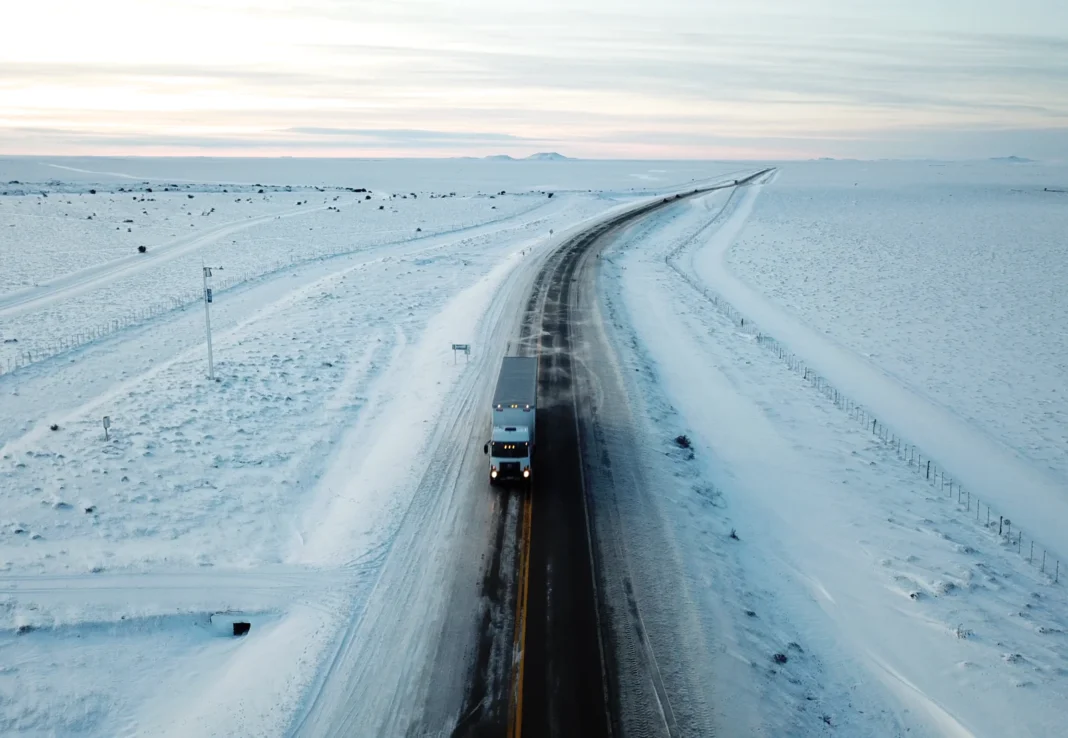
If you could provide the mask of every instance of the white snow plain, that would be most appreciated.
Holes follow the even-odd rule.
[[[0,376],[0,733],[17,735],[280,735],[300,721],[308,735],[331,729],[321,702],[358,695],[361,726],[401,726],[395,696],[418,694],[446,571],[467,536],[462,478],[444,501],[426,497],[419,459],[430,459],[455,481],[465,463],[448,455],[467,439],[535,265],[568,231],[646,196],[758,168],[727,164],[624,162],[349,162],[180,160],[6,159],[0,159],[0,323],[0,362],[60,342],[62,352]],[[660,516],[665,540],[631,540],[660,547],[683,583],[664,615],[690,637],[675,646],[703,677],[712,721],[728,735],[1057,735],[1068,716],[1068,599],[1064,589],[940,492],[720,313],[701,290],[716,291],[898,429],[1056,549],[1064,547],[1063,455],[1064,263],[1054,241],[1065,214],[1064,170],[1033,165],[821,162],[782,166],[772,183],[700,198],[632,228],[602,261],[604,313],[646,442],[643,463]],[[212,304],[218,384],[206,380],[203,311],[196,298],[204,261],[237,276]],[[356,651],[361,670],[322,685],[343,649]],[[452,363],[451,342],[473,343],[471,362]],[[670,440],[682,432],[693,440],[692,457]],[[252,623],[248,637],[231,638],[236,619]]]
[[[731,271],[773,302],[915,390],[926,395],[1024,457],[1063,490],[1068,484],[1068,273],[1068,185],[1068,167],[990,162],[973,164],[820,162],[788,166],[758,200],[727,260]]]
[[[702,671],[714,722],[728,735],[972,736],[1057,735],[1068,718],[1068,593],[1009,544],[932,485],[724,315],[705,293],[714,290],[833,381],[842,381],[860,402],[889,405],[908,397],[898,429],[907,435],[929,433],[936,459],[962,428],[981,444],[973,458],[954,458],[955,467],[1020,471],[1023,480],[1042,479],[1021,457],[997,452],[998,440],[968,426],[980,409],[969,407],[959,416],[917,390],[913,379],[881,371],[877,358],[855,353],[825,337],[834,327],[815,309],[796,318],[726,270],[724,256],[769,283],[805,284],[808,299],[846,294],[833,314],[880,337],[886,313],[853,308],[852,295],[890,290],[897,272],[871,271],[821,292],[834,273],[833,264],[799,268],[816,258],[793,238],[787,255],[776,253],[798,217],[860,229],[839,212],[845,205],[805,179],[836,176],[846,164],[785,165],[773,183],[693,201],[631,230],[606,256],[602,287],[605,313],[645,436],[647,481],[664,522],[665,540],[645,542],[671,552],[682,583],[669,617],[685,626],[688,661]],[[1068,519],[1053,487],[1020,485],[1002,497],[1006,511],[1043,515],[1054,546]],[[907,189],[926,179],[926,165],[857,165],[889,202],[872,227],[894,219],[896,175]],[[980,342],[993,361],[1026,372],[1028,360],[993,334]],[[1041,345],[1063,344],[1060,325],[1034,322]],[[926,313],[933,302],[914,297],[895,308]],[[1029,276],[1028,289],[1057,278],[1055,268]],[[834,262],[854,259],[850,248],[833,245]],[[680,433],[691,438],[692,454],[672,441]],[[888,345],[906,346],[903,335],[888,330]],[[1017,388],[1005,388],[1001,400],[1016,397]],[[869,193],[871,212],[879,209],[877,195]],[[954,228],[939,220],[940,233]],[[774,209],[786,199],[785,215]],[[908,345],[918,355],[925,344]]]
[[[442,582],[423,580],[426,558],[404,562],[420,605],[373,596],[402,522],[411,520],[420,460],[477,413],[479,388],[487,388],[537,262],[573,228],[653,194],[726,174],[725,164],[665,166],[636,193],[633,174],[651,177],[643,164],[588,165],[584,177],[611,185],[599,191],[543,190],[545,170],[498,165],[476,186],[428,191],[411,162],[400,167],[410,184],[392,191],[352,192],[369,184],[351,176],[333,184],[281,178],[260,194],[261,172],[228,172],[241,186],[180,176],[216,162],[153,162],[160,179],[122,174],[145,161],[63,163],[4,159],[0,167],[9,194],[0,198],[5,273],[0,302],[7,352],[76,335],[60,352],[0,376],[0,733],[34,735],[279,735],[304,713],[331,654],[354,645],[350,623],[371,619],[411,625],[404,640],[414,659],[428,643],[413,636],[424,608],[440,606]],[[202,303],[121,319],[173,291],[198,296],[202,262],[242,274],[211,305],[217,382],[207,380]],[[359,688],[386,703],[408,669],[398,661],[389,679],[381,663]],[[463,519],[429,519],[446,542],[462,540]],[[43,165],[52,178],[91,169],[75,180],[25,183]],[[452,361],[451,342],[472,343],[471,363]],[[253,624],[243,639],[227,638],[236,619]],[[399,178],[382,162],[371,167],[382,179]],[[146,255],[135,254],[137,238],[150,245]],[[441,548],[435,566],[449,565]],[[112,421],[106,441],[102,416]]]

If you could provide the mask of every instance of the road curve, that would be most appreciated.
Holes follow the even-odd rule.
[[[481,594],[494,610],[515,612],[511,629],[486,630],[480,622],[479,652],[469,678],[466,701],[453,736],[581,736],[591,738],[636,734],[676,736],[675,720],[654,660],[640,656],[648,644],[637,630],[614,627],[619,612],[640,614],[615,575],[602,569],[614,559],[602,555],[591,514],[590,471],[597,473],[605,464],[588,459],[590,394],[599,386],[586,361],[588,334],[581,325],[593,316],[589,309],[598,255],[619,231],[658,210],[689,197],[749,183],[767,170],[743,179],[661,199],[616,216],[569,239],[548,258],[536,278],[522,323],[517,352],[539,357],[539,404],[537,428],[537,473],[531,493],[511,492],[522,500],[519,521],[501,519],[500,524],[519,525],[514,549],[491,551],[491,572]],[[512,651],[510,664],[495,656]],[[628,651],[640,652],[637,658],[618,658]],[[504,560],[511,562],[511,571],[501,572]],[[515,582],[515,586],[501,586],[501,578]]]

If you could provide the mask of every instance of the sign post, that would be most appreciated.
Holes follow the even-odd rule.
[[[102,422],[105,433],[105,440],[109,442],[109,433],[108,433],[111,423],[109,416],[103,416]]]
[[[470,351],[470,344],[452,344],[452,349],[454,353],[454,365],[456,362],[456,353],[462,351],[465,355],[465,360],[469,357]]]
[[[215,377],[214,372],[212,342],[210,316],[210,305],[213,301],[212,289],[209,282],[213,269],[222,269],[222,267],[213,267],[203,266],[204,301],[205,307],[206,330],[209,371],[209,379],[214,381]]]

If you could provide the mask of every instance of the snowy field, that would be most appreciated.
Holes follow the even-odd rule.
[[[0,197],[0,248],[11,265],[0,284],[0,319],[0,371],[8,369],[12,360],[25,354],[53,354],[66,343],[76,345],[100,332],[110,332],[199,299],[202,288],[201,266],[218,266],[216,288],[266,275],[296,264],[448,232],[455,232],[541,208],[553,208],[555,202],[540,194],[440,197],[433,193],[358,193],[314,190],[221,193],[188,186],[157,193],[158,186],[142,185],[137,193],[106,191]]]
[[[569,231],[673,186],[719,179],[732,167],[693,164],[651,173],[647,164],[588,165],[580,184],[603,183],[607,187],[545,190],[544,172],[512,169],[454,189],[434,189],[410,167],[405,186],[382,190],[384,163],[377,163],[378,180],[344,179],[328,185],[278,174],[261,195],[262,172],[231,172],[251,186],[183,181],[190,171],[156,170],[159,181],[95,173],[31,183],[37,162],[2,160],[3,181],[19,180],[0,201],[5,282],[0,293],[0,327],[9,353],[75,336],[55,357],[37,357],[0,377],[0,733],[34,735],[278,735],[292,722],[346,624],[359,619],[403,521],[410,519],[427,452],[453,431],[449,414],[467,406],[503,350],[535,266]],[[202,303],[177,309],[186,293],[198,297],[203,262],[242,276],[217,293],[212,315],[217,383],[207,381]],[[451,342],[472,343],[472,361],[453,364]],[[453,541],[463,520],[429,521]],[[173,294],[174,306],[145,315],[143,305]],[[245,639],[228,638],[235,619],[253,624]],[[50,168],[49,180],[70,171]],[[102,416],[112,423],[105,441]]]
[[[370,657],[355,677],[370,723],[422,672],[366,636],[397,630],[411,659],[424,657],[444,594],[437,589],[470,535],[467,499],[427,497],[423,476],[460,474],[450,449],[464,441],[540,260],[574,230],[651,196],[756,170],[722,163],[223,160],[2,158],[0,162],[0,679],[0,735],[280,735],[304,714],[326,664],[344,647]],[[721,296],[1066,560],[1068,545],[1066,362],[1068,199],[1068,171],[1038,165],[816,162],[784,165],[764,184],[683,203],[631,228],[606,255],[600,286],[607,333],[616,346],[643,445],[649,506],[622,511],[636,563],[646,542],[661,565],[635,574],[653,649],[676,651],[709,691],[706,717],[726,735],[951,736],[1058,735],[1068,716],[1068,591],[916,471],[722,313],[706,295]],[[218,383],[207,381],[200,268],[217,265],[212,316]],[[473,356],[454,364],[452,342],[472,343]],[[248,637],[231,638],[234,621],[252,623]],[[389,568],[397,538],[407,566]],[[671,441],[681,433],[692,439],[692,454]]]
[[[201,265],[221,266],[215,281],[216,291],[301,263],[376,246],[465,229],[553,205],[550,194],[625,197],[671,190],[731,169],[738,165],[606,162],[545,162],[317,160],[248,160],[236,165],[213,159],[33,159],[0,157],[0,322],[0,372],[6,372],[197,301],[201,293]]]
[[[1068,488],[1068,256],[1068,168],[1021,163],[931,164],[820,162],[785,166],[775,184],[763,193],[729,255],[728,266],[743,280],[810,325],[941,404],[1028,459]]]
[[[120,187],[145,180],[162,183],[227,184],[284,186],[361,187],[388,192],[421,191],[456,192],[463,195],[490,194],[499,191],[555,190],[636,193],[680,188],[708,177],[709,173],[752,172],[751,164],[734,162],[632,161],[572,160],[558,161],[498,161],[479,159],[377,159],[251,158],[236,160],[204,158],[0,157],[0,181],[46,182],[56,180],[67,183],[109,182]]]
[[[745,332],[704,295],[707,288],[733,297],[722,264],[729,247],[735,258],[763,227],[746,224],[749,216],[774,217],[765,204],[792,170],[784,165],[780,179],[733,196],[714,194],[636,227],[606,255],[602,289],[609,334],[616,344],[644,436],[646,480],[656,517],[621,502],[631,539],[666,552],[655,571],[640,571],[641,556],[631,557],[654,649],[660,632],[682,631],[698,683],[716,685],[706,702],[714,723],[728,735],[971,736],[1058,735],[1068,716],[1068,593],[1000,537],[930,483]],[[777,323],[762,315],[814,365],[837,361],[818,351],[825,323]],[[956,426],[934,414],[919,419],[940,434],[954,435]],[[778,309],[759,293],[746,293],[751,313]],[[811,270],[792,276],[798,283],[826,283],[826,270]],[[657,609],[654,594],[667,583],[674,593],[670,607]],[[673,644],[662,641],[659,656],[671,673]],[[1063,530],[1068,517],[1048,507],[1054,528]],[[679,433],[690,437],[692,453],[672,441]],[[859,374],[868,361],[858,355],[853,360]],[[838,360],[838,371],[848,375],[849,360]]]

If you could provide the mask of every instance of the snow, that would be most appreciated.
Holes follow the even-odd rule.
[[[0,248],[27,254],[22,272],[15,270],[8,294],[0,298],[0,317],[4,318],[0,356],[0,370],[11,369],[11,362],[26,352],[58,353],[64,346],[78,344],[200,299],[202,264],[224,267],[217,275],[217,288],[244,282],[296,264],[387,244],[461,230],[554,205],[542,196],[524,195],[494,197],[393,199],[376,194],[369,202],[364,194],[316,194],[316,205],[295,206],[310,199],[309,194],[256,195],[264,200],[258,207],[274,209],[266,215],[242,214],[241,204],[253,210],[254,202],[224,204],[207,195],[191,202],[185,190],[167,200],[161,192],[146,217],[139,212],[145,206],[116,194],[81,195],[103,201],[112,209],[107,216],[114,221],[134,216],[150,227],[166,221],[192,220],[189,237],[167,232],[170,239],[157,243],[149,239],[147,254],[138,254],[134,243],[95,249],[96,261],[86,260],[80,247],[71,255],[71,245],[80,243],[83,223],[73,218],[50,223],[48,229],[0,228]],[[0,199],[0,206],[18,212],[53,199],[16,197]],[[121,284],[125,299],[115,299],[115,285]],[[106,232],[93,236],[102,243],[111,243]],[[62,276],[45,281],[42,276],[60,272]],[[215,201],[219,210],[206,216]],[[120,242],[134,237],[121,232]],[[355,244],[351,234],[361,234]]]
[[[1068,282],[1068,254],[1062,239],[1068,228],[1068,199],[1046,190],[1068,181],[1067,168],[1025,164],[958,164],[934,166],[881,163],[785,166],[773,187],[766,188],[728,258],[729,270],[786,312],[826,332],[827,337],[878,365],[882,370],[1009,447],[1061,490],[1068,481],[1068,380],[1068,298],[1062,286]],[[1004,486],[1032,485],[1022,481],[998,480]]]
[[[1068,595],[967,509],[929,483],[723,314],[705,293],[706,289],[724,296],[834,381],[856,380],[851,390],[884,395],[887,410],[913,391],[822,336],[823,321],[813,324],[781,314],[758,292],[723,270],[723,254],[730,246],[741,251],[764,198],[790,177],[788,166],[773,184],[745,189],[729,201],[723,194],[701,199],[630,232],[606,257],[602,289],[610,327],[648,450],[642,458],[663,524],[640,531],[663,530],[664,540],[644,540],[642,546],[675,550],[680,588],[667,619],[685,632],[687,663],[703,670],[703,683],[716,685],[708,705],[724,734],[954,735],[958,736],[1053,735],[1065,721]],[[918,423],[902,423],[901,432],[930,430],[953,437],[966,423],[931,412]],[[1057,499],[1034,499],[1052,526],[1065,524]],[[681,433],[692,439],[692,456],[670,440]],[[809,271],[791,278],[825,282],[825,272]],[[1023,503],[1019,489],[1006,503],[1010,512]],[[660,569],[648,576],[668,580],[674,573]],[[773,663],[776,652],[787,656],[784,664]]]
[[[280,186],[365,187],[377,192],[454,192],[466,196],[500,192],[525,192],[552,189],[560,191],[647,194],[677,190],[731,173],[754,171],[751,165],[735,162],[679,161],[610,161],[588,160],[545,161],[493,161],[474,159],[408,159],[226,158],[101,157],[0,157],[0,182],[46,183],[55,178],[76,186],[105,181],[116,187],[143,181],[165,184]],[[0,193],[22,186],[0,184]]]
[[[706,249],[693,258],[693,268],[697,275],[763,330],[780,339],[843,392],[874,412],[874,417],[917,446],[973,494],[990,503],[1062,558],[1068,553],[1068,541],[1061,521],[1068,520],[1068,500],[1058,479],[1015,452],[1008,444],[966,421],[970,413],[954,413],[952,408],[927,398],[914,382],[885,371],[870,357],[861,357],[785,312],[723,268],[723,254],[749,216],[760,187],[748,189],[732,206],[736,208]],[[1003,396],[998,400],[1007,406],[1012,403]],[[961,374],[956,381],[967,382],[967,376]],[[987,344],[989,353],[993,354],[993,344]],[[1004,356],[992,361],[1010,361]]]
[[[478,548],[488,506],[473,481],[481,471],[481,413],[536,266],[572,232],[649,196],[732,175],[738,165],[670,162],[434,162],[0,158],[0,215],[0,338],[0,404],[0,733],[106,736],[331,734],[333,709],[345,705],[353,734],[403,734],[417,727],[405,705],[456,686],[432,683],[431,656],[444,627],[450,577]],[[656,655],[669,687],[682,657],[709,689],[702,707],[726,735],[1055,735],[1066,720],[1068,594],[965,506],[943,493],[726,317],[705,295],[718,294],[1065,560],[1063,353],[1063,260],[1054,237],[1063,229],[1063,170],[1038,165],[822,162],[784,166],[770,183],[681,203],[629,231],[603,261],[602,298],[639,426],[654,513],[627,540],[632,559],[652,545],[662,567],[636,580],[673,586],[670,602],[641,602],[649,631],[685,634],[684,645]],[[218,383],[206,380],[200,268],[219,264],[212,318]],[[474,354],[453,364],[453,342],[471,343]],[[236,617],[253,623],[244,638],[226,634]],[[693,440],[692,456],[671,441],[681,433]]]
[[[212,634],[205,618],[172,616],[111,623],[83,624],[18,635],[9,632],[0,638],[0,649],[6,665],[0,675],[0,688],[6,696],[17,695],[17,706],[5,700],[0,729],[4,734],[58,735],[103,734],[109,712],[126,710],[130,704],[150,698],[160,679],[173,679],[186,659],[220,659],[236,645]],[[145,670],[146,654],[152,654],[153,666]],[[55,678],[60,669],[66,673],[64,679]],[[27,663],[36,665],[34,669],[25,668]]]
[[[399,692],[427,688],[408,679],[412,665],[379,659],[331,679],[324,692],[324,674],[334,659],[402,644],[414,663],[432,649],[450,572],[472,537],[460,512],[479,502],[466,480],[480,468],[454,450],[479,447],[466,434],[481,434],[479,396],[505,348],[537,263],[573,229],[635,203],[626,190],[634,165],[585,170],[616,185],[616,192],[558,191],[551,200],[534,185],[542,170],[510,176],[516,195],[485,187],[442,199],[409,184],[352,205],[362,194],[279,187],[272,191],[234,193],[235,185],[186,183],[172,193],[116,175],[134,161],[62,163],[88,172],[84,181],[37,183],[0,199],[0,209],[23,235],[3,242],[4,255],[20,254],[23,272],[0,288],[7,356],[78,333],[58,354],[0,374],[0,635],[9,655],[0,678],[0,725],[3,733],[111,735],[278,735],[299,716],[325,729],[331,700],[360,694],[366,726],[402,719],[387,712]],[[206,378],[202,303],[173,307],[200,294],[200,265],[219,265],[212,319],[217,383]],[[70,215],[76,205],[112,222],[133,214],[152,238],[147,255],[130,254],[125,231],[95,230],[97,222]],[[221,638],[231,617],[249,618],[253,629],[241,639]],[[472,343],[471,363],[453,363],[452,342]],[[144,311],[143,305],[173,293],[180,299],[159,311]],[[723,167],[690,165],[680,170],[713,178]],[[445,497],[427,461],[455,484]],[[174,220],[193,223],[188,236],[167,231]],[[1,165],[33,169],[39,162],[2,160]],[[105,414],[112,420],[107,440],[100,421]],[[213,167],[210,159],[180,167]],[[150,186],[154,193],[116,191]]]

